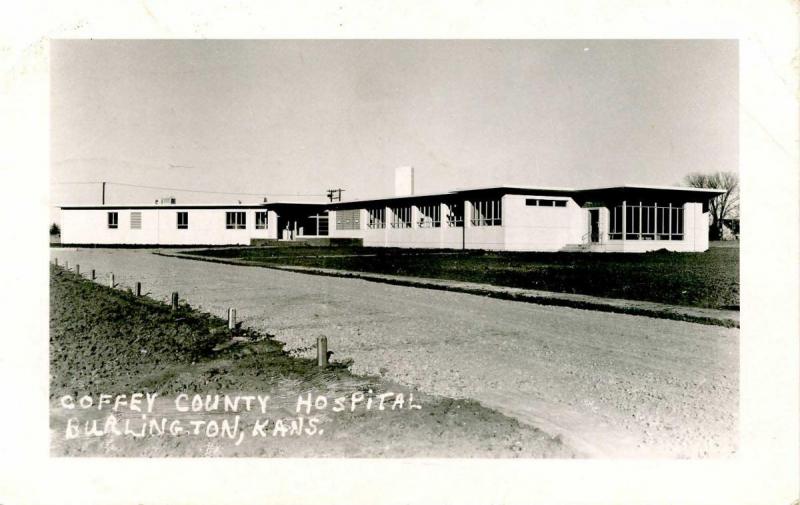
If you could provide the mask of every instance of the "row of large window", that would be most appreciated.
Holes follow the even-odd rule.
[[[471,221],[472,226],[498,226],[502,225],[502,201],[498,199],[499,200],[486,200],[473,202]]]
[[[431,204],[417,206],[417,228],[438,228],[442,226],[442,208],[437,204]],[[389,224],[391,228],[412,228],[412,206],[399,206],[390,209],[392,219]],[[387,224],[385,207],[367,208],[367,229],[385,229]],[[445,211],[444,222],[446,226],[453,227],[463,226],[463,207],[458,204],[448,204]]]
[[[226,229],[247,229],[247,213],[242,211],[234,211],[232,212],[226,212]],[[268,225],[268,211],[255,211],[255,229],[267,229]],[[184,212],[185,213],[179,213],[179,229],[180,227],[180,214],[187,214],[185,218],[188,220],[188,214]]]
[[[411,228],[412,226],[411,216],[412,216],[412,206],[405,206],[403,207],[395,207],[391,208],[391,213],[392,217],[391,226],[393,228]]]
[[[225,229],[247,229],[247,213],[242,211],[225,212]],[[267,229],[268,223],[268,215],[267,211],[255,211],[255,229]],[[181,230],[185,229],[189,229],[189,219],[188,212],[182,211],[176,212],[176,228]],[[130,229],[142,229],[142,217],[141,212],[135,211],[130,213]],[[109,229],[118,229],[119,225],[119,212],[107,212],[107,225]]]
[[[421,228],[437,228],[441,226],[441,206],[437,204],[432,204],[430,205],[424,205],[418,206],[418,226]]]
[[[390,218],[387,222],[387,207],[374,207],[366,209],[367,217],[366,228],[371,229],[384,229],[388,226],[395,229],[416,228],[462,227],[464,223],[464,209],[462,203],[448,203],[443,207],[439,204],[428,204],[416,206],[416,221],[413,220],[413,205],[389,207]],[[502,208],[501,199],[472,202],[473,207],[471,222],[472,226],[500,226],[502,222]],[[347,230],[360,229],[359,217],[361,209],[336,211],[336,225],[338,230]]]
[[[623,231],[623,205],[618,205],[610,208],[609,240],[621,240],[624,236],[626,240],[682,240],[684,233],[684,207],[666,203],[636,202],[626,204],[624,212],[625,222]]]

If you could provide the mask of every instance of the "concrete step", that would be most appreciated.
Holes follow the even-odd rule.
[[[568,244],[563,247],[560,251],[565,252],[583,252],[591,250],[591,244]]]

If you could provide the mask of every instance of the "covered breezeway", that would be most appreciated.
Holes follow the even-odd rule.
[[[328,211],[325,205],[321,205],[301,203],[276,203],[274,204],[267,204],[267,208],[274,211],[277,217],[277,224],[278,238],[282,240],[294,240],[303,237],[327,237],[329,233],[329,223]]]

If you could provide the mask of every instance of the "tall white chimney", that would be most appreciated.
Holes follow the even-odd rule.
[[[395,196],[410,196],[414,194],[414,168],[411,166],[402,166],[395,169]]]

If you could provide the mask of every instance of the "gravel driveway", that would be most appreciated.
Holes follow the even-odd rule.
[[[263,268],[235,266],[158,256],[142,250],[54,249],[51,255],[61,263],[80,264],[82,274],[94,268],[103,283],[111,270],[124,287],[140,281],[151,297],[167,300],[173,290],[194,306],[224,317],[227,307],[236,307],[243,324],[276,335],[290,350],[310,347],[319,335],[327,336],[336,361],[353,360],[353,372],[375,374],[443,396],[467,397],[559,436],[577,451],[591,457],[715,457],[731,455],[737,445],[739,330],[722,327],[493,299],[466,294],[373,283],[362,280],[306,275]]]

